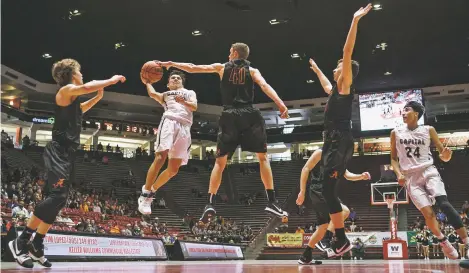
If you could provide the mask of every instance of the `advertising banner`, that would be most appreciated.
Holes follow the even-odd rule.
[[[267,236],[267,245],[270,247],[274,247],[295,248],[301,248],[303,245],[303,234],[301,233],[284,233],[280,234],[272,233],[268,233]]]
[[[103,257],[126,258],[164,259],[167,259],[167,254],[162,241],[154,239],[140,239],[122,238],[100,237],[89,236],[48,233],[44,239],[45,253],[46,256],[58,258],[74,258],[89,257],[96,258]]]

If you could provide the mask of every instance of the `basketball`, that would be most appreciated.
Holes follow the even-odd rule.
[[[141,70],[141,75],[142,79],[149,81],[150,83],[154,83],[160,81],[163,76],[163,68],[155,61],[147,61],[143,66]]]

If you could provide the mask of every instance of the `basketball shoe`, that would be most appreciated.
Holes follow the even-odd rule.
[[[24,240],[20,238],[10,241],[9,244],[8,244],[12,254],[18,264],[23,267],[28,268],[33,268],[34,264],[33,265],[33,261],[31,258],[28,254],[28,240]]]
[[[451,244],[445,236],[439,243],[445,256],[449,258],[450,259],[458,259],[458,252]]]

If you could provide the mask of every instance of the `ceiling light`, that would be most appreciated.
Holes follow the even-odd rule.
[[[14,105],[14,101],[12,100],[10,100],[9,105],[12,106]]]
[[[309,84],[314,83],[314,80],[307,80],[306,82]]]
[[[383,74],[386,76],[393,75],[391,74],[393,73],[388,71]]]
[[[195,36],[201,36],[203,33],[199,30],[194,30],[193,32],[192,30],[192,35]]]
[[[64,18],[64,19],[73,20],[75,16],[76,17],[82,15],[82,12],[76,9],[74,10],[70,10],[67,16],[65,17]]]
[[[376,45],[376,49],[380,49],[384,51],[388,46],[388,44],[384,42],[381,43]]]
[[[373,5],[373,10],[382,10],[382,8],[381,4],[378,3]]]
[[[50,54],[46,53],[41,56],[45,59],[53,58],[52,57]]]
[[[269,20],[269,23],[272,25],[284,24],[288,22],[290,20],[286,19],[271,19],[273,20]]]
[[[121,48],[126,46],[124,43],[120,42],[115,44],[115,49],[117,50]]]
[[[301,56],[297,53],[293,53],[292,55],[291,53],[291,58],[293,59],[298,58]]]

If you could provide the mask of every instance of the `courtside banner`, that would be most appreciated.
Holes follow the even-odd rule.
[[[184,259],[198,260],[205,259],[220,259],[224,260],[229,259],[229,260],[238,259],[243,259],[244,257],[240,246],[229,245],[207,244],[191,242],[185,242],[179,241],[183,255],[184,255]]]
[[[351,233],[346,233],[346,235],[351,242],[355,241],[359,237],[363,243],[364,242],[365,246],[370,247],[383,247],[383,240],[389,240],[391,236],[390,232],[355,232]],[[397,237],[404,241],[408,242],[408,232],[404,231],[397,232]],[[312,234],[303,234],[303,247],[307,246]]]
[[[162,241],[157,239],[142,239],[103,237],[98,237],[66,234],[48,233],[44,239],[45,252],[45,256],[52,257],[60,259],[103,258],[144,259],[167,260],[167,253]]]
[[[295,248],[301,248],[303,245],[303,234],[301,233],[284,233],[280,234],[274,233],[268,233],[267,236],[267,245],[270,247],[274,247]]]

